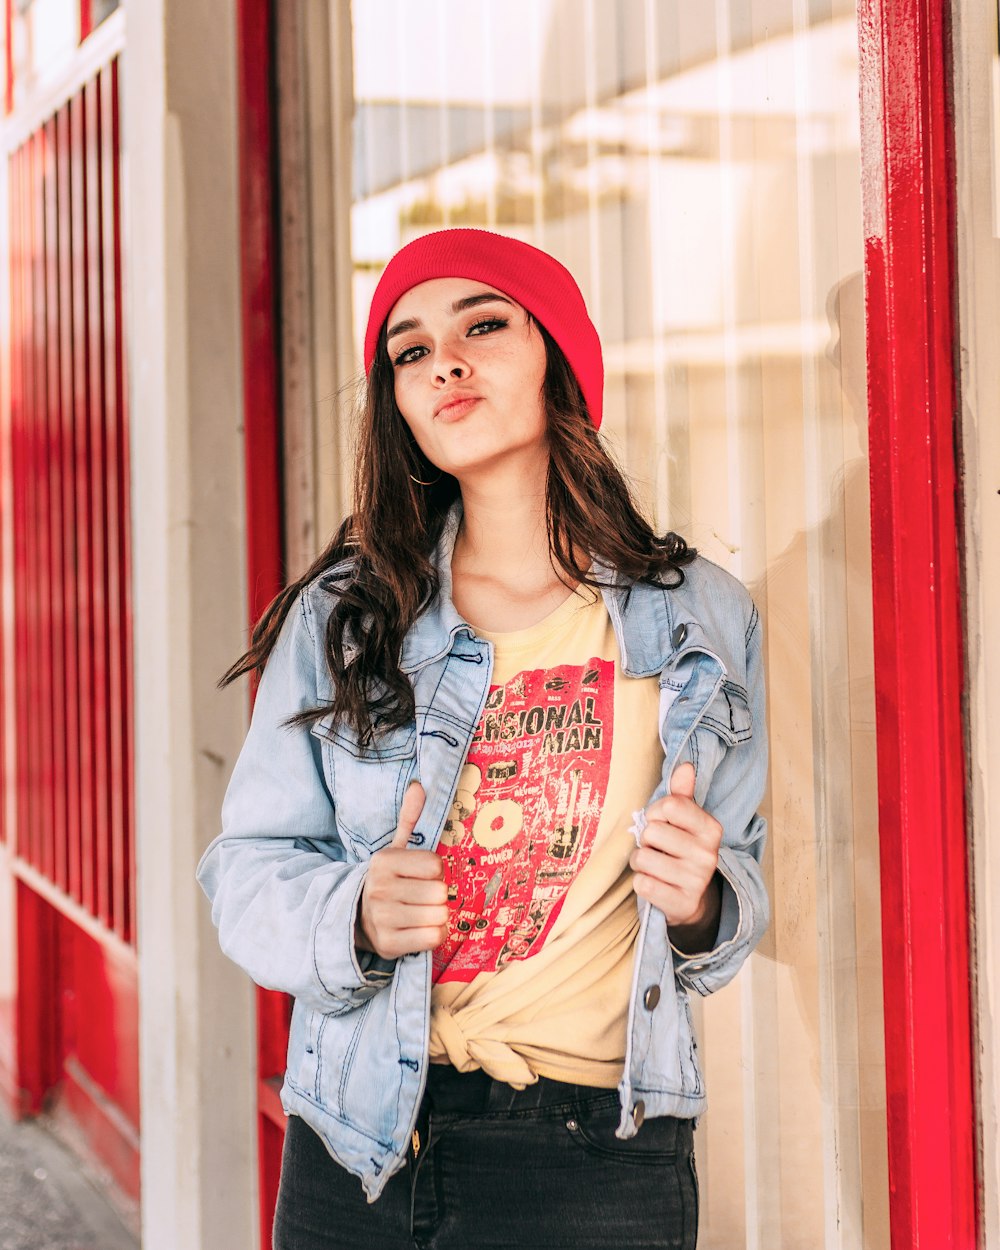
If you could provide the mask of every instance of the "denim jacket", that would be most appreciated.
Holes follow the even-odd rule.
[[[355,921],[369,857],[392,839],[404,790],[413,777],[421,780],[427,797],[410,842],[432,850],[440,837],[491,682],[494,648],[463,620],[452,603],[450,567],[460,511],[451,512],[435,555],[441,590],[404,639],[401,663],[415,690],[416,719],[380,739],[373,752],[362,754],[352,732],[324,717],[308,727],[282,728],[286,716],[331,700],[331,684],[322,644],[335,590],[320,577],[305,587],[289,610],[258,687],[250,728],[223,801],[221,834],[208,846],[196,871],[210,901],[222,949],[260,985],[295,997],[281,1100],[286,1113],[302,1115],[342,1165],[359,1176],[371,1202],[404,1163],[427,1075],[432,962],[426,950],[391,961],[355,950]],[[756,810],[764,790],[767,754],[759,615],[741,583],[703,557],[695,558],[678,589],[627,584],[596,562],[594,567],[616,635],[626,677],[659,676],[659,732],[665,756],[661,780],[653,795],[636,795],[637,809],[664,795],[677,763],[690,759],[696,770],[695,799],[721,823],[722,912],[714,948],[691,956],[671,947],[664,913],[640,899],[618,1137],[632,1137],[646,1115],[698,1116],[706,1105],[687,993],[708,994],[730,981],[767,928],[768,904],[760,869],[766,824]]]

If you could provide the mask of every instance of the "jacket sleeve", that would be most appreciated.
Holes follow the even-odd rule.
[[[719,928],[713,949],[692,955],[673,948],[675,974],[680,984],[705,996],[730,982],[763,935],[769,922],[769,901],[760,866],[766,839],[766,820],[756,811],[765,790],[768,754],[762,650],[762,628],[756,606],[752,607],[746,642],[747,694],[753,732],[752,741],[727,749],[713,774],[703,806],[723,825],[723,838],[719,852],[718,871],[722,879],[722,903]]]
[[[281,723],[291,714],[318,705],[316,628],[307,587],[290,606],[258,686],[250,727],[224,797],[221,832],[205,850],[195,875],[210,900],[222,950],[264,988],[287,992],[326,1014],[352,1010],[390,981],[394,963],[369,956],[362,965],[354,944],[355,919],[368,865],[351,861],[337,832],[332,796],[325,782],[319,744],[307,725],[288,728]]]

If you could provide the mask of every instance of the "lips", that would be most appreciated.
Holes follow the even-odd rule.
[[[441,397],[434,409],[434,417],[453,415],[458,415],[472,402],[478,401],[481,397],[473,392],[461,391],[453,391]]]

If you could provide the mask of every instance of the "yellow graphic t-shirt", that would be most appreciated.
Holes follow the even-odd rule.
[[[658,680],[623,677],[616,638],[601,595],[584,585],[537,625],[514,632],[478,634],[495,644],[492,685],[460,779],[453,808],[439,844],[449,890],[449,937],[434,951],[430,1056],[464,1071],[480,1068],[519,1088],[541,1076],[611,1089],[619,1082],[624,1064],[628,1004],[638,919],[628,860],[635,843],[629,828],[634,810],[644,805],[660,780],[664,756],[657,731]]]

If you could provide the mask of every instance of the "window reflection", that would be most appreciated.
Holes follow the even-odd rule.
[[[882,1246],[888,1243],[868,513],[856,15],[852,4],[767,0],[699,6],[679,0],[509,0],[503,5],[460,6],[444,0],[364,0],[353,5],[352,248],[356,355],[360,360],[363,319],[382,265],[408,239],[445,225],[485,226],[516,235],[556,253],[579,279],[606,347],[605,430],[663,529],[672,526],[751,586],[767,624],[772,740],[770,873],[775,919],[763,949],[736,984],[697,1007],[711,1100],[699,1146],[705,1245]]]

